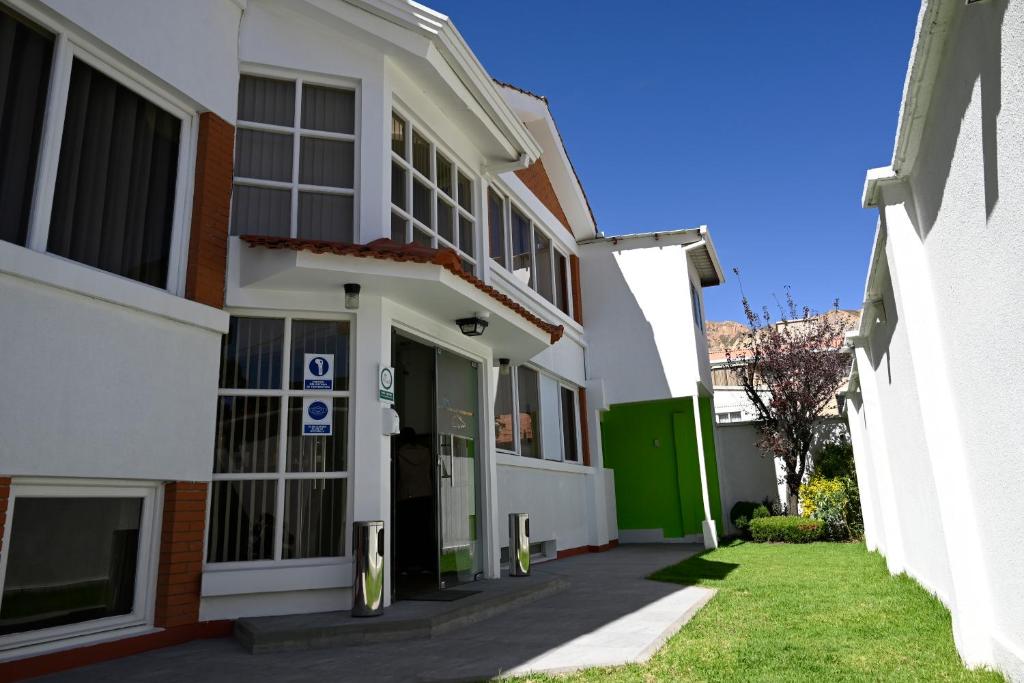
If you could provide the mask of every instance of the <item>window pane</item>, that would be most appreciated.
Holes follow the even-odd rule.
[[[505,252],[504,200],[493,191],[489,189],[488,194],[489,249],[491,258],[506,267]]]
[[[283,237],[290,237],[290,216],[291,194],[290,190],[284,190],[237,185],[232,189],[231,234],[236,235],[250,234]]]
[[[551,246],[550,239],[538,230],[535,230],[535,258],[536,268],[535,289],[548,301],[554,301],[551,255]]]
[[[278,470],[278,451],[280,423],[280,397],[253,397],[219,397],[218,402],[214,473],[227,473],[273,472]]]
[[[251,130],[241,128],[237,132],[234,177],[264,179],[285,182],[292,182],[293,140],[291,135]]]
[[[514,434],[512,380],[511,369],[507,365],[499,374],[494,409],[496,448],[511,451],[515,451]]]
[[[462,251],[471,256],[475,256],[474,237],[474,222],[461,215],[459,217],[459,247]]]
[[[413,129],[412,138],[412,144],[413,164],[414,168],[428,178],[431,177],[430,170],[430,145],[428,141]]]
[[[354,239],[354,200],[353,196],[305,192],[300,192],[298,212],[298,238],[351,243]]]
[[[276,521],[276,503],[277,481],[213,481],[211,486],[210,523],[208,543],[208,561],[212,563],[263,560],[274,559],[274,537]]]
[[[0,143],[0,239],[25,245],[40,140],[47,96],[53,45],[53,38],[38,31],[7,13],[0,6],[0,104]]]
[[[347,188],[354,188],[354,143],[347,141],[329,140],[302,136],[300,147],[300,163],[299,182],[303,184]]]
[[[239,88],[238,120],[248,121],[286,126],[290,127],[294,126],[295,82],[242,75],[240,79]]]
[[[48,249],[52,253],[161,288],[166,288],[178,161],[180,120],[79,60],[73,63],[52,211]]]
[[[355,91],[314,85],[304,84],[302,95],[301,128],[350,134],[354,134],[355,106]]]
[[[559,309],[569,315],[569,302],[567,282],[567,258],[560,253],[556,251],[554,256],[555,260],[555,302]]]
[[[7,563],[0,615],[0,635],[35,630],[131,613],[134,603],[142,504],[141,498],[46,498],[20,497],[15,500]]]
[[[463,272],[470,274],[475,274],[476,270],[474,262],[473,262],[466,258],[461,258],[460,262]]]
[[[407,211],[409,208],[407,202],[406,182],[407,174],[405,168],[399,164],[392,162],[391,169],[391,200],[393,204]]]
[[[472,181],[460,172],[458,175],[458,202],[461,207],[472,214],[473,195],[472,188]]]
[[[346,519],[346,479],[314,479],[310,480],[291,480],[286,482],[285,496],[283,548],[283,559],[293,559],[317,557],[336,557],[344,554]]]
[[[548,375],[541,374],[539,378],[540,398],[544,409],[539,415],[541,436],[541,440],[544,446],[542,455],[544,459],[558,461],[563,459],[560,415],[558,408],[560,400],[560,386],[554,378]]]
[[[441,154],[437,152],[436,157],[437,187],[449,196],[453,196],[453,185],[452,181],[453,167],[451,162]]]
[[[530,368],[521,366],[517,368],[518,378],[519,416],[520,454],[526,457],[541,458],[540,422],[540,410],[538,372]]]
[[[454,228],[455,210],[453,206],[439,196],[437,200],[437,230],[439,235],[450,243],[454,244]]]
[[[576,427],[576,410],[575,395],[573,391],[561,386],[561,406],[563,449],[565,460],[578,461],[578,453]]]
[[[391,239],[400,244],[404,244],[408,242],[407,223],[406,219],[392,212],[391,219]]]
[[[413,242],[421,246],[429,247],[433,247],[433,238],[431,234],[424,231],[419,228],[414,226],[413,233]]]
[[[405,146],[406,134],[406,121],[394,115],[392,117],[392,150],[402,158],[406,158]]]
[[[220,371],[220,388],[276,389],[281,387],[284,321],[279,319],[231,317],[228,334],[223,338]]]
[[[530,236],[530,221],[514,208],[511,213],[512,267],[513,272],[522,283],[533,287]]]
[[[414,180],[413,187],[413,214],[416,219],[428,227],[433,228],[431,217],[431,192],[429,188],[418,180]]]
[[[349,333],[350,327],[348,321],[329,321],[295,320],[292,323],[291,389],[303,389],[304,353],[334,354],[334,391],[348,390],[349,367],[348,363],[349,353]]]
[[[338,397],[323,399],[332,405],[332,436],[307,436],[302,434],[303,401],[302,397],[291,397],[289,401],[289,428],[287,444],[287,472],[334,472],[346,470],[347,432],[347,399]]]

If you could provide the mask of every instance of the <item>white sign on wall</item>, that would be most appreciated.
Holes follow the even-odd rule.
[[[302,436],[332,436],[332,408],[330,399],[313,397],[304,397],[302,409]]]
[[[394,368],[388,366],[380,365],[378,375],[379,382],[378,391],[378,397],[381,402],[392,403],[395,401],[394,385]]]
[[[303,390],[333,391],[334,359],[334,354],[326,354],[304,353]]]

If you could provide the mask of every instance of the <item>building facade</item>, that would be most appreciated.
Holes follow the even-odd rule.
[[[1024,119],[1024,5],[1015,1],[966,2],[930,0],[923,3],[908,72],[892,161],[889,167],[868,171],[863,205],[878,210],[879,220],[867,278],[860,328],[847,338],[856,358],[846,405],[853,442],[869,547],[884,554],[890,571],[907,573],[949,606],[957,648],[968,666],[990,665],[1015,680],[1024,680],[1024,553],[1020,542],[1024,527],[1019,515],[1011,514],[1024,482],[1024,462],[1019,456],[1024,431],[1016,411],[1021,392],[1016,379],[1023,369],[1017,313],[1024,288],[1024,196],[1021,124]]]
[[[385,532],[385,601],[501,574],[510,511],[530,513],[532,551],[542,559],[605,549],[618,542],[614,474],[602,461],[601,413],[614,403],[666,397],[663,386],[643,387],[588,365],[597,338],[584,308],[599,327],[619,302],[580,267],[585,253],[599,249],[595,221],[544,98],[492,80],[447,18],[416,4],[375,0],[206,0],[79,3],[72,0],[0,0],[0,163],[0,384],[7,388],[0,404],[0,662],[80,661],[227,632],[239,617],[349,609],[352,597],[352,522],[382,520]],[[679,287],[696,297],[718,266],[704,230],[672,243],[701,241],[709,262],[695,260]],[[670,396],[696,396],[696,379],[707,374],[706,357],[690,329],[684,382]],[[702,518],[711,520],[705,480]]]

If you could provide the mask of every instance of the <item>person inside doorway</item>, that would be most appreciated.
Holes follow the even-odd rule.
[[[396,451],[397,469],[397,521],[404,538],[399,548],[403,573],[433,575],[436,571],[437,558],[434,549],[434,518],[433,461],[429,435],[418,435],[414,428],[406,426],[401,430]]]

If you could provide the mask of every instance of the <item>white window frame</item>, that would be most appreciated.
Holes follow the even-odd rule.
[[[579,388],[562,381],[558,381],[559,395],[559,423],[561,432],[561,427],[564,423],[563,405],[561,399],[561,393],[562,389],[570,390],[572,397],[572,404],[573,420],[575,427],[576,439],[575,437],[576,447],[575,460],[568,459],[564,450],[565,439],[564,432],[561,436],[562,461],[573,464],[583,464],[582,451],[582,442],[580,418],[579,405]]]
[[[98,633],[152,624],[154,619],[156,575],[160,541],[158,508],[162,507],[162,488],[159,482],[126,482],[122,480],[30,478],[14,478],[11,484],[8,502],[7,522],[3,534],[3,551],[0,555],[0,601],[2,601],[13,524],[19,498],[129,498],[142,500],[133,607],[131,613],[0,636],[0,657],[6,651],[54,641],[85,637]]]
[[[193,105],[126,60],[104,53],[82,33],[54,21],[33,6],[20,0],[5,0],[12,9],[54,35],[54,43],[46,102],[35,172],[25,248],[147,288],[151,285],[55,254],[47,251],[50,226],[72,68],[76,58],[180,120],[179,142],[169,249],[169,258],[165,284],[161,289],[177,296],[184,296],[188,258],[189,220],[192,202],[198,113]]]
[[[698,287],[691,279],[690,283],[692,307],[695,325],[703,334],[704,330],[704,316],[702,298],[702,287]]]
[[[405,124],[405,147],[403,156],[399,156],[394,150],[389,136],[388,145],[391,161],[401,166],[406,171],[405,194],[409,209],[405,209],[394,204],[390,196],[392,165],[388,164],[388,180],[386,184],[388,194],[389,218],[393,213],[405,220],[405,244],[414,243],[413,237],[417,229],[429,235],[432,248],[450,248],[456,251],[460,258],[471,265],[471,273],[478,275],[484,243],[481,239],[480,226],[482,222],[479,217],[481,213],[477,198],[477,189],[481,184],[481,179],[448,148],[435,142],[436,136],[400,105],[393,103],[388,119],[388,129],[390,135],[393,117],[401,119]],[[430,189],[430,201],[431,223],[437,226],[437,202],[439,197],[454,206],[455,223],[452,242],[440,236],[439,232],[416,219],[413,214],[413,196],[414,180],[418,180]],[[430,178],[414,168],[412,161],[413,136],[414,131],[430,145]],[[438,152],[452,164],[452,182],[453,196],[445,192],[437,186],[437,156]],[[462,217],[468,219],[472,224],[475,255],[470,255],[461,248],[461,234],[459,222]],[[458,178],[460,174],[472,182],[469,202],[471,210],[467,211],[459,202]]]
[[[290,182],[245,177],[233,175],[231,185],[290,191],[289,237],[298,238],[298,205],[300,192],[346,196],[353,197],[353,243],[360,243],[359,198],[360,170],[361,90],[357,80],[340,77],[326,77],[293,70],[246,65],[240,70],[239,79],[244,76],[267,79],[289,81],[295,84],[294,118],[291,126],[286,126],[249,121],[238,118],[236,122],[236,146],[238,129],[291,135],[292,141],[292,177]],[[353,142],[353,188],[305,184],[299,183],[301,143],[302,137]],[[353,134],[302,128],[301,123],[303,86],[307,85],[354,91]]]
[[[322,313],[279,312],[244,310],[231,310],[231,317],[284,320],[284,333],[282,345],[282,387],[275,389],[234,389],[217,387],[218,404],[221,397],[275,397],[280,399],[277,470],[272,472],[220,473],[213,472],[208,493],[205,534],[203,548],[203,572],[213,572],[273,568],[287,568],[308,566],[343,565],[351,562],[351,525],[353,509],[353,489],[350,476],[353,465],[354,433],[353,385],[355,380],[354,365],[355,320],[353,316]],[[208,558],[212,511],[213,484],[220,481],[257,481],[277,481],[275,504],[274,557],[268,560],[210,562]],[[283,559],[283,545],[285,489],[288,480],[316,480],[321,479],[346,479],[345,496],[345,538],[341,556]],[[314,397],[347,398],[346,421],[346,470],[331,472],[287,472],[287,444],[289,424],[289,405],[291,398]],[[330,392],[291,389],[291,328],[294,320],[325,322],[347,321],[349,325],[349,389]]]
[[[565,381],[537,366],[529,363],[509,364],[509,376],[512,389],[513,431],[513,442],[515,447],[511,450],[495,446],[498,453],[521,457],[526,461],[562,462],[567,464],[583,466],[581,426],[579,412],[579,387]],[[522,456],[518,418],[519,412],[519,392],[518,371],[520,367],[525,367],[537,373],[538,377],[538,401],[541,413],[551,410],[551,406],[546,406],[541,388],[541,378],[546,377],[553,380],[557,389],[555,410],[557,411],[559,428],[556,448],[559,454],[559,459],[545,457],[546,451],[550,446],[543,432],[543,421],[539,419],[536,427],[539,445],[537,458]],[[563,388],[570,390],[573,396],[574,421],[576,429],[576,461],[565,458],[561,398],[561,392]]]
[[[573,320],[572,275],[570,265],[571,254],[567,252],[537,218],[521,204],[513,200],[510,194],[492,183],[488,189],[493,190],[502,203],[503,223],[503,257],[500,261],[490,256],[490,247],[488,243],[488,260],[491,264],[500,266],[502,275],[508,280],[515,282],[521,289],[530,291],[538,300],[567,319]],[[513,209],[527,220],[529,227],[531,282],[525,283],[515,274],[511,267],[512,253],[512,215]],[[550,241],[549,265],[551,276],[551,289],[552,297],[550,301],[541,294],[537,284],[536,231],[540,233]],[[565,285],[566,307],[564,311],[558,306],[556,281],[558,276],[555,256],[556,252],[564,258],[566,263],[566,280]],[[490,238],[490,225],[485,232]],[[489,209],[486,213],[489,222]],[[485,192],[488,202],[490,196]]]

